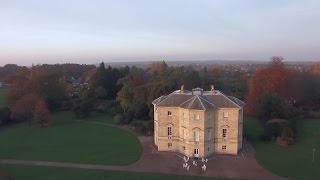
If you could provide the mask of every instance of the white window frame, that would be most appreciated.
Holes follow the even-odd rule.
[[[195,142],[199,142],[200,140],[200,134],[199,130],[195,130],[193,133],[194,139]]]
[[[167,127],[167,132],[168,136],[172,136],[172,127]]]
[[[222,137],[225,138],[227,137],[227,129],[222,129]]]
[[[186,129],[182,128],[182,135],[183,141],[185,138],[185,130]]]
[[[168,149],[172,149],[172,143],[168,143]]]
[[[223,118],[228,118],[228,114],[229,116],[228,112],[223,112]]]
[[[199,149],[194,149],[194,153],[195,155],[199,155]]]
[[[167,111],[167,115],[170,116],[172,116],[172,112],[171,111]]]
[[[200,120],[200,114],[194,114],[194,120]]]

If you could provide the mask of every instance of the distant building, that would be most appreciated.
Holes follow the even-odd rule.
[[[154,109],[154,142],[159,151],[174,151],[179,152],[189,157],[206,157],[215,153],[220,154],[232,154],[236,155],[238,151],[242,148],[243,126],[243,110],[244,102],[234,97],[224,95],[223,93],[217,90],[212,86],[210,91],[202,91],[204,89],[196,88],[191,91],[184,90],[182,85],[181,90],[177,90],[166,96],[162,96],[153,101]]]

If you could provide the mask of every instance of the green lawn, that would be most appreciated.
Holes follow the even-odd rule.
[[[72,112],[63,112],[54,115],[53,125],[48,128],[42,128],[38,125],[29,126],[25,124],[14,125],[2,127],[0,130],[0,140],[1,144],[0,153],[0,159],[41,160],[68,162],[116,165],[125,165],[130,164],[138,160],[142,151],[141,145],[138,139],[131,133],[118,128],[74,121],[75,118]],[[102,119],[102,115],[96,118]]]
[[[6,98],[6,94],[7,96],[8,90],[6,89],[0,88],[0,108],[5,106],[6,102],[5,104],[6,100],[5,101]]]
[[[147,173],[135,173],[131,172],[111,171],[84,170],[80,169],[73,169],[59,168],[45,167],[27,166],[5,165],[6,166],[0,165],[0,171],[5,172],[14,180],[74,180],[108,180],[106,179],[115,180],[174,180],[218,180],[215,178],[210,178],[190,176],[184,176],[166,175]]]
[[[97,112],[92,112],[90,115],[90,117],[86,119],[85,120],[104,123],[110,124],[113,124],[113,117],[111,115],[103,113]]]
[[[259,123],[255,120],[251,119],[247,119],[244,123],[244,131],[247,135],[249,139],[252,143],[256,151],[256,156],[258,163],[268,170],[278,175],[285,177],[297,179],[320,179],[320,120],[300,120],[297,124],[298,131],[298,135],[297,140],[295,144],[287,148],[283,148],[276,145],[272,143],[263,142],[259,141],[259,137],[263,131]],[[316,149],[315,154],[315,163],[312,162],[312,153],[314,148]]]

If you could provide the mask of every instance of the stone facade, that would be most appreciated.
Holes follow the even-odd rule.
[[[242,148],[243,124],[243,102],[233,97],[228,97],[216,90],[206,91],[199,88],[190,91],[178,90],[167,96],[163,96],[157,99],[153,102],[154,108],[154,144],[158,147],[158,151],[174,151],[179,152],[189,157],[206,157],[215,153],[220,154],[231,154],[236,155],[238,151]]]

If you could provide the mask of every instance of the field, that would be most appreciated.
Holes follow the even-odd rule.
[[[8,91],[9,90],[5,89],[0,88],[0,108],[4,106],[5,106],[5,101],[6,95]]]
[[[6,126],[1,128],[0,133],[0,143],[1,141],[0,156],[1,159],[35,160],[60,161],[65,162],[101,164],[116,165],[125,165],[130,164],[138,160],[141,154],[142,150],[140,142],[132,133],[113,127],[105,126],[82,122],[76,122],[73,113],[69,112],[63,112],[54,115],[53,125],[48,128],[42,128],[36,124],[29,126],[25,124]],[[97,116],[87,120],[90,121],[97,119],[103,119],[102,115]],[[104,118],[110,118],[109,116]]]
[[[139,159],[141,152],[141,146],[137,138],[129,132],[114,127],[94,124],[86,122],[96,122],[111,123],[112,121],[110,116],[97,113],[93,113],[91,118],[86,119],[85,122],[77,122],[72,112],[62,112],[54,115],[54,124],[48,128],[41,128],[37,125],[28,126],[27,124],[20,124],[5,126],[0,129],[0,140],[1,144],[0,153],[0,159],[12,159],[58,161],[63,162],[121,165],[131,164]],[[63,180],[72,179],[83,180],[90,179],[94,180],[105,179],[135,179],[139,180],[156,179],[165,179],[204,180],[209,178],[190,176],[183,176],[167,175],[148,173],[139,173],[115,171],[104,171],[67,168],[15,165],[0,165],[0,179],[2,174],[18,180],[27,179],[34,180],[32,179],[50,180],[59,179]]]
[[[244,131],[247,134],[248,138],[253,145],[256,151],[256,156],[258,163],[268,170],[280,176],[296,179],[320,179],[320,120],[302,120],[298,121],[297,125],[298,129],[298,135],[297,140],[295,144],[287,148],[283,148],[271,143],[263,142],[259,141],[259,137],[263,131],[262,127],[260,125],[256,120],[252,119],[246,119],[244,123]],[[313,156],[313,149],[316,149],[315,154],[315,163],[312,162]]]

